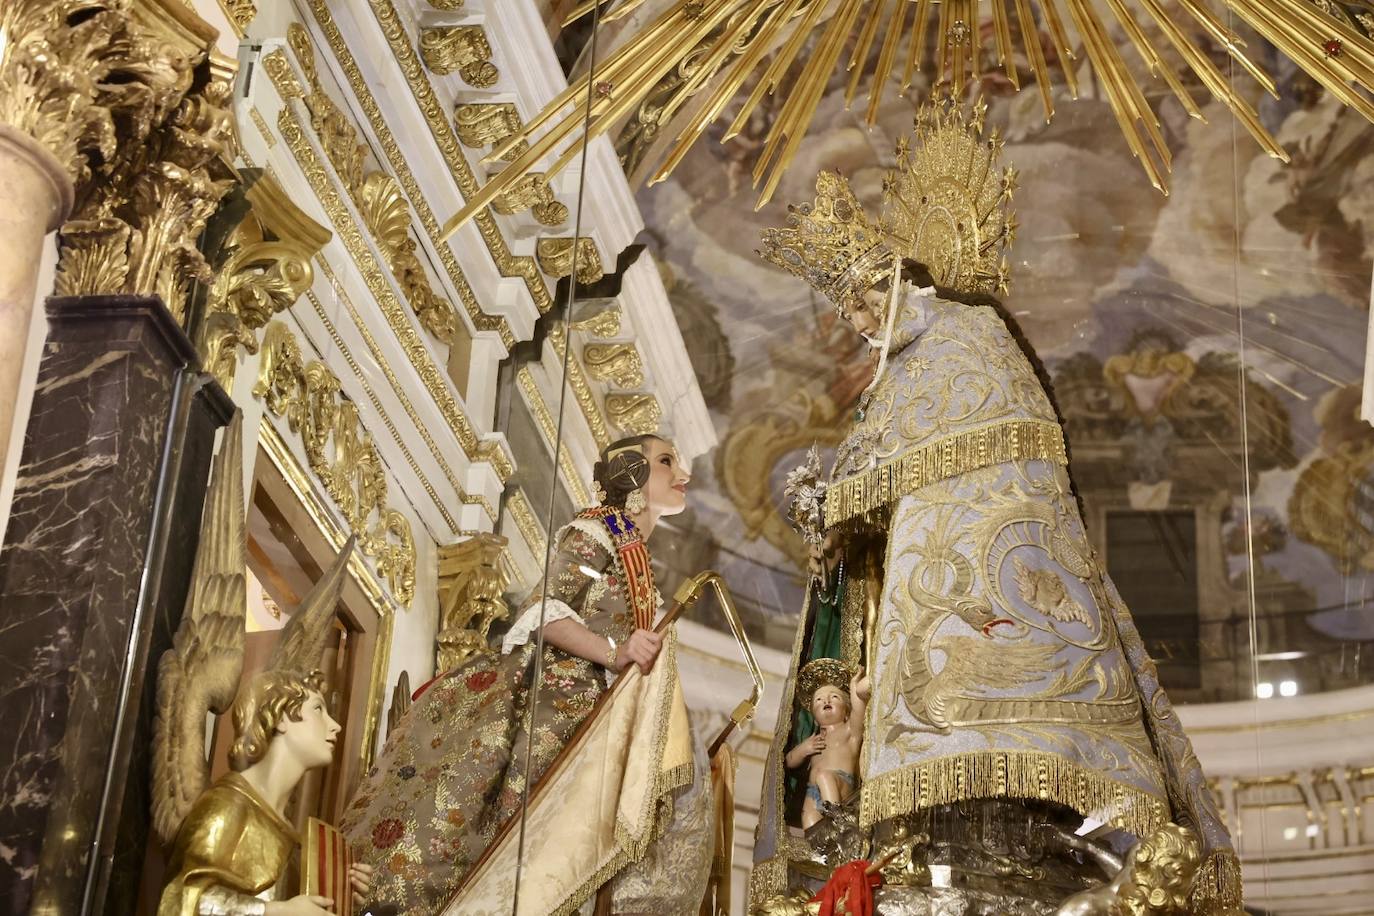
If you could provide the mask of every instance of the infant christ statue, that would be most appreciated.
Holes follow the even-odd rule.
[[[826,817],[821,802],[831,805],[842,805],[858,787],[859,756],[862,745],[864,711],[869,689],[867,679],[860,670],[851,674],[848,666],[836,659],[820,658],[808,663],[799,673],[797,697],[810,697],[809,711],[816,721],[816,732],[793,748],[786,756],[786,765],[794,770],[808,763],[806,795],[802,811],[803,828],[809,828]]]

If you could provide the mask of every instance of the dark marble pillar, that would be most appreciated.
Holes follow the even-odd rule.
[[[228,399],[197,370],[195,350],[157,298],[118,296],[48,300],[49,327],[0,566],[0,854],[0,912],[71,914],[100,911],[122,822],[146,820],[134,782],[146,783],[146,734],[154,641],[165,646],[181,612],[215,429],[229,419]]]

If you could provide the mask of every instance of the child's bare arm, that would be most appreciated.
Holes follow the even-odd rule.
[[[863,726],[865,717],[866,705],[870,695],[870,686],[866,673],[859,669],[851,679],[850,686],[851,708],[848,722],[849,726],[849,742],[857,748],[862,741]]]

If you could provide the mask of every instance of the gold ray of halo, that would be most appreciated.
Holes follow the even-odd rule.
[[[760,207],[769,200],[801,144],[845,51],[846,101],[854,102],[865,78],[870,81],[865,119],[872,123],[901,55],[900,91],[909,91],[915,73],[923,69],[930,26],[936,27],[931,85],[947,83],[960,90],[990,66],[1000,66],[1019,91],[1018,58],[1033,73],[1047,120],[1055,113],[1051,71],[1058,71],[1071,98],[1079,95],[1077,65],[1086,58],[1132,152],[1154,185],[1167,194],[1171,155],[1144,88],[1121,52],[1128,45],[1193,118],[1201,118],[1201,107],[1187,87],[1192,78],[1230,110],[1268,155],[1287,161],[1287,153],[1263,125],[1243,86],[1233,84],[1188,30],[1195,27],[1265,91],[1277,96],[1276,84],[1249,56],[1243,43],[1224,23],[1231,14],[1292,60],[1337,99],[1374,122],[1374,103],[1365,93],[1374,90],[1374,40],[1306,0],[1136,0],[987,0],[678,0],[634,34],[598,68],[595,78],[605,92],[588,93],[588,77],[581,77],[485,159],[494,162],[523,142],[530,147],[488,182],[444,227],[445,239],[527,173],[540,167],[551,177],[575,158],[585,129],[589,140],[606,132],[643,100],[665,75],[708,41],[702,68],[664,104],[675,113],[699,89],[709,93],[677,135],[649,181],[663,180],[757,73],[763,71],[723,136],[728,141],[744,129],[765,96],[782,91],[786,98],[768,130],[753,174]],[[643,0],[624,0],[603,12],[602,21],[620,18],[643,6]],[[584,0],[569,13],[568,22],[591,12],[597,3]],[[748,36],[749,48],[727,65],[734,48]],[[1043,29],[1055,54],[1052,61],[1040,44]],[[981,25],[991,22],[991,41],[984,47]],[[1341,42],[1336,54],[1323,47],[1332,39]],[[552,155],[552,169],[540,165]]]

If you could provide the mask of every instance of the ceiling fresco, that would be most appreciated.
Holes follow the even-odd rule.
[[[1297,677],[1307,692],[1369,682],[1374,625],[1365,609],[1374,557],[1374,432],[1358,419],[1374,239],[1374,131],[1256,39],[1251,50],[1278,79],[1281,99],[1254,98],[1264,125],[1293,155],[1288,167],[1266,156],[1216,103],[1192,120],[1162,85],[1150,84],[1174,159],[1169,197],[1142,179],[1109,106],[1086,78],[1078,100],[1058,99],[1056,119],[1047,126],[1037,99],[989,77],[981,88],[1019,178],[1009,307],[1052,375],[1074,455],[1074,475],[1100,548],[1107,550],[1114,575],[1131,578],[1131,554],[1106,543],[1106,520],[1124,512],[1192,512],[1196,525],[1187,545],[1152,544],[1198,580],[1197,627],[1171,649],[1165,613],[1153,648],[1205,673],[1178,688],[1196,700],[1248,697],[1253,677]],[[694,468],[693,511],[679,523],[672,553],[721,568],[766,644],[788,647],[804,592],[804,551],[779,514],[784,477],[812,444],[833,445],[870,373],[866,348],[805,285],[757,258],[760,229],[784,222],[786,203],[808,201],[817,170],[839,168],[865,203],[875,208],[897,138],[910,132],[915,105],[888,92],[872,129],[844,105],[844,83],[835,79],[773,201],[756,213],[750,174],[764,119],[727,144],[698,143],[667,181],[639,190],[649,245],[665,278],[722,442]],[[629,130],[619,144],[632,169],[654,138]]]

